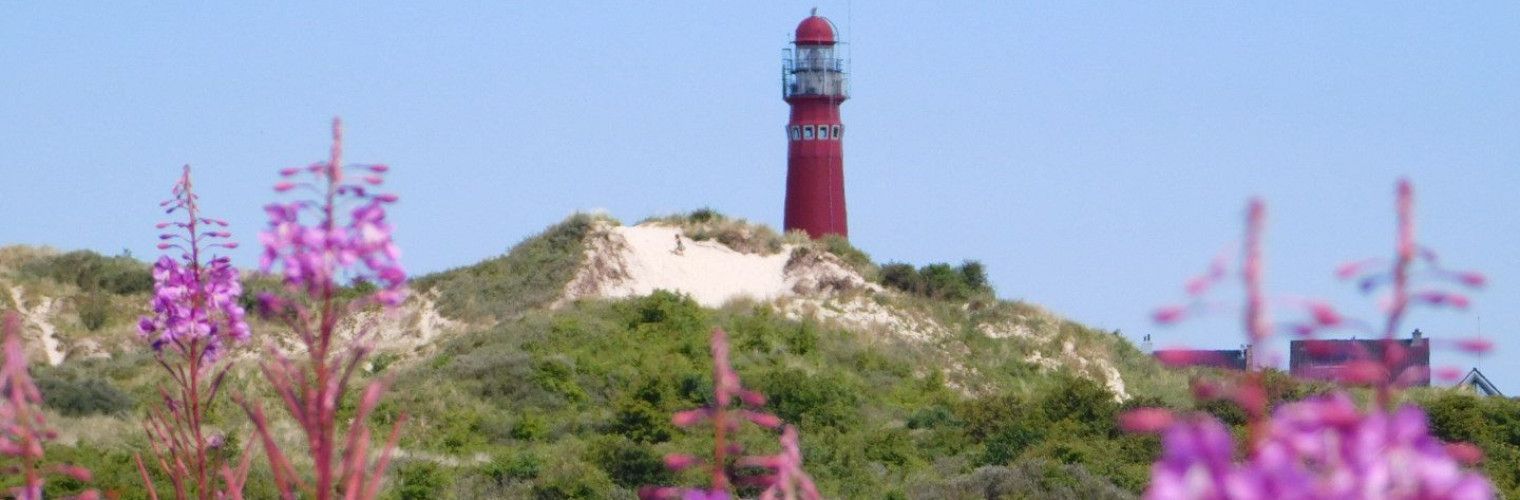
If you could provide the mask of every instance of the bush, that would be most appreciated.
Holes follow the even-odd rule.
[[[533,489],[536,498],[547,500],[566,499],[599,499],[608,498],[614,486],[607,473],[595,466],[568,456],[561,454],[542,468]]]
[[[653,331],[687,333],[705,332],[709,327],[710,322],[706,311],[689,296],[665,290],[656,290],[650,295],[619,303],[615,308],[622,316],[628,332],[634,335],[640,335]]]
[[[89,292],[77,301],[78,315],[82,325],[89,331],[96,331],[107,324],[111,318],[113,308],[109,297],[99,292]]]
[[[536,411],[529,411],[524,413],[520,416],[510,432],[510,436],[515,439],[524,440],[537,440],[546,437],[549,432],[549,424],[546,418],[540,413]]]
[[[755,389],[768,396],[767,407],[785,421],[798,424],[801,428],[832,427],[844,427],[856,422],[860,390],[844,380],[845,373],[815,374],[792,368],[777,368],[760,374],[752,379]]]
[[[30,261],[21,267],[21,273],[28,276],[51,279],[63,283],[73,284],[86,291],[103,291],[115,294],[135,294],[150,291],[153,284],[151,273],[147,265],[128,256],[106,257],[92,251],[83,250],[44,257]]]
[[[1026,460],[1007,466],[986,466],[962,475],[941,479],[931,483],[916,485],[910,489],[912,498],[955,498],[1083,500],[1114,500],[1135,498],[1134,494],[1125,491],[1078,465],[1062,464],[1041,460]]]
[[[889,263],[882,266],[879,272],[879,278],[882,285],[927,298],[961,301],[986,296],[991,296],[994,292],[987,278],[984,266],[978,261],[968,260],[957,266],[941,263],[930,264],[917,269],[906,263]]]
[[[424,500],[438,498],[437,492],[450,482],[446,477],[446,473],[437,464],[427,461],[407,461],[402,463],[396,468],[394,477],[396,482],[394,489],[397,498],[404,500]]]
[[[644,222],[655,222],[680,228],[687,238],[697,241],[713,240],[741,253],[768,255],[780,252],[784,245],[784,238],[768,226],[751,223],[747,220],[728,217],[710,208],[703,208],[684,215],[674,215],[648,219]]]
[[[1118,432],[1116,421],[1120,407],[1111,392],[1091,380],[1062,375],[1058,377],[1058,384],[1044,394],[1039,403],[1046,420],[1054,424],[1067,423],[1087,436],[1116,436]]]
[[[480,471],[495,482],[496,486],[502,486],[509,482],[534,479],[538,474],[542,464],[537,455],[527,452],[518,452],[493,456],[491,460],[481,467]]]
[[[669,441],[677,429],[671,422],[670,411],[657,406],[657,402],[635,397],[629,397],[618,402],[615,406],[614,415],[609,430],[617,435],[642,443],[658,443]]]
[[[592,462],[598,465],[611,479],[617,485],[629,488],[636,488],[643,485],[670,484],[673,476],[665,466],[662,456],[645,445],[631,441],[621,436],[603,436],[592,444],[589,455]]]
[[[33,376],[36,384],[44,396],[44,405],[69,416],[101,415],[118,415],[126,413],[135,406],[130,396],[104,380],[87,376],[77,371],[72,367],[56,367],[40,366],[33,369]]]
[[[844,237],[830,233],[819,240],[826,251],[838,257],[857,272],[869,279],[876,275],[877,270],[869,255],[863,251],[855,247]]]

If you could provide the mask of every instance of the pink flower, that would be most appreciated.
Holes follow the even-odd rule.
[[[233,246],[226,239],[232,236],[228,231],[200,231],[199,224],[225,225],[200,215],[196,197],[191,189],[189,168],[187,167],[173,190],[174,197],[164,203],[172,210],[185,210],[185,222],[165,222],[158,225],[183,228],[184,234],[162,234],[159,239],[180,238],[188,247],[179,259],[163,256],[153,265],[154,294],[150,304],[153,315],[140,318],[138,328],[140,335],[156,350],[169,346],[187,356],[196,355],[213,362],[225,350],[220,346],[224,341],[245,342],[250,337],[244,311],[238,302],[242,289],[238,271],[231,264],[228,258],[209,255],[209,248]],[[174,247],[179,245],[159,244],[160,248]]]
[[[1152,467],[1152,481],[1144,496],[1151,499],[1253,498],[1417,498],[1484,499],[1493,497],[1492,485],[1479,474],[1462,470],[1460,464],[1470,460],[1469,451],[1450,448],[1429,434],[1423,411],[1408,405],[1390,413],[1376,411],[1363,415],[1345,393],[1284,405],[1273,414],[1265,439],[1254,454],[1238,460],[1234,459],[1234,444],[1228,430],[1213,417],[1197,416],[1177,421],[1163,431],[1163,458]]]
[[[672,423],[683,428],[710,421],[714,433],[712,458],[706,462],[711,470],[711,481],[707,488],[680,488],[647,486],[639,490],[640,499],[729,499],[728,490],[734,480],[729,477],[730,465],[771,468],[774,474],[762,476],[748,476],[737,479],[743,484],[769,485],[761,499],[773,499],[778,492],[800,492],[801,498],[812,500],[820,498],[811,480],[801,469],[801,456],[795,428],[784,425],[778,416],[757,410],[766,402],[762,393],[744,387],[738,374],[730,364],[727,336],[722,329],[714,329],[709,342],[713,359],[714,406],[675,412]],[[730,436],[740,430],[744,421],[769,429],[782,428],[782,453],[775,455],[743,456],[736,459],[730,458],[744,453],[744,447]],[[703,459],[687,454],[673,454],[665,456],[665,465],[672,470],[683,470],[703,463]],[[785,498],[797,498],[789,493]]]
[[[267,273],[279,269],[287,285],[317,297],[336,287],[340,273],[352,279],[367,281],[378,285],[379,289],[370,299],[387,306],[399,305],[405,298],[406,274],[399,262],[400,253],[392,239],[392,228],[386,220],[385,206],[398,200],[391,194],[370,195],[360,189],[349,189],[345,187],[330,191],[328,200],[306,200],[271,204],[264,207],[270,223],[258,237],[264,248],[259,267]],[[340,168],[314,168],[307,171],[318,185],[338,185]],[[330,211],[322,207],[353,205],[347,213]],[[283,181],[276,184],[276,192],[289,191],[291,182]],[[373,184],[380,184],[383,180],[378,171],[367,180]]]

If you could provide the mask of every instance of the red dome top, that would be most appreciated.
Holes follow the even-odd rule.
[[[795,42],[801,44],[820,44],[831,45],[836,42],[833,24],[825,18],[816,15],[816,8],[814,14],[802,21],[798,26],[795,33]]]

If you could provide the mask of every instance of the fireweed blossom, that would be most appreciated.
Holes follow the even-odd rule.
[[[239,399],[259,435],[281,498],[372,499],[378,496],[404,417],[397,418],[376,460],[371,463],[371,432],[367,423],[387,385],[384,380],[372,380],[363,389],[352,412],[339,419],[338,411],[353,378],[372,348],[367,324],[346,340],[336,330],[344,317],[360,309],[377,305],[389,309],[404,301],[406,279],[384,210],[398,198],[379,191],[388,168],[383,165],[343,165],[341,121],[333,120],[333,143],[328,161],[280,171],[280,180],[273,186],[276,193],[299,196],[292,201],[274,203],[264,207],[270,221],[259,237],[263,247],[260,269],[283,276],[285,294],[262,294],[259,298],[260,314],[283,324],[298,336],[304,352],[287,354],[271,345],[261,369],[285,408],[304,434],[311,463],[296,466],[278,443],[264,410],[253,401]],[[378,291],[350,301],[338,297],[344,282],[374,284]],[[339,430],[347,422],[346,434]]]
[[[1412,405],[1394,406],[1395,391],[1421,375],[1396,372],[1406,354],[1392,340],[1411,305],[1461,308],[1467,304],[1466,296],[1430,287],[1411,292],[1416,276],[1474,289],[1483,286],[1485,279],[1477,273],[1448,271],[1436,265],[1435,253],[1419,246],[1414,240],[1413,191],[1407,181],[1400,181],[1397,192],[1398,229],[1393,261],[1365,260],[1343,266],[1336,273],[1343,279],[1357,278],[1364,293],[1387,287],[1382,331],[1386,344],[1382,356],[1367,356],[1351,362],[1339,382],[1376,388],[1376,402],[1363,410],[1343,391],[1282,405],[1268,415],[1266,393],[1256,361],[1231,381],[1195,383],[1195,391],[1200,399],[1226,398],[1238,404],[1248,416],[1248,441],[1238,448],[1226,426],[1208,414],[1174,415],[1162,409],[1144,408],[1121,415],[1121,426],[1132,432],[1160,432],[1164,455],[1152,466],[1152,481],[1145,494],[1148,499],[1387,498],[1430,499],[1481,499],[1495,496],[1491,483],[1484,476],[1464,469],[1480,458],[1472,446],[1446,444],[1431,435],[1424,411]],[[1269,300],[1262,289],[1264,261],[1260,247],[1266,208],[1254,200],[1249,209],[1240,276],[1246,287],[1245,329],[1253,346],[1261,346],[1277,329],[1266,312]],[[1281,329],[1302,336],[1339,329],[1370,330],[1369,323],[1348,319],[1322,301],[1295,299],[1280,302],[1303,312],[1305,319],[1286,323]],[[1202,309],[1202,295],[1229,276],[1218,259],[1208,272],[1190,281],[1186,287],[1193,305],[1163,307],[1153,316],[1160,324],[1172,324]],[[1457,347],[1469,352],[1485,352],[1492,344],[1470,339],[1456,342]],[[1416,263],[1425,263],[1426,269],[1414,269]]]
[[[1266,436],[1254,455],[1243,461],[1234,461],[1235,445],[1226,425],[1208,415],[1182,417],[1162,430],[1163,456],[1152,468],[1152,481],[1144,496],[1149,499],[1248,499],[1311,498],[1361,499],[1405,498],[1414,499],[1486,499],[1495,496],[1491,484],[1481,475],[1466,471],[1444,443],[1430,435],[1424,412],[1413,406],[1403,406],[1392,412],[1375,411],[1363,414],[1346,394],[1335,394],[1283,405],[1272,414]]]
[[[161,203],[167,214],[179,214],[182,219],[158,223],[157,229],[173,229],[160,235],[158,248],[179,256],[164,255],[153,265],[154,293],[150,304],[153,315],[140,318],[139,333],[155,352],[158,362],[170,376],[169,387],[159,387],[159,405],[149,409],[143,425],[152,453],[148,460],[170,481],[176,499],[221,497],[239,493],[246,478],[248,453],[236,470],[226,469],[212,442],[220,437],[209,436],[203,424],[231,364],[221,362],[229,343],[244,343],[250,338],[243,308],[237,303],[242,291],[238,273],[228,258],[211,254],[214,250],[235,248],[227,222],[201,215],[188,165],[172,190],[172,198]],[[133,454],[140,478],[152,498],[158,495],[141,455]]]
[[[388,167],[384,165],[341,166],[333,163],[320,163],[301,168],[288,168],[280,171],[282,180],[275,185],[276,192],[313,192],[324,198],[320,201],[300,200],[266,205],[265,211],[269,218],[268,229],[259,235],[264,249],[259,265],[265,273],[279,268],[287,286],[313,297],[320,297],[335,290],[340,280],[363,281],[377,285],[381,289],[372,298],[386,306],[396,306],[405,299],[406,273],[399,264],[400,252],[391,237],[392,228],[386,221],[385,207],[397,201],[396,195],[378,192]],[[341,145],[334,145],[334,159],[339,158]],[[345,210],[348,216],[345,221],[339,219]]]
[[[8,488],[9,497],[21,500],[42,500],[44,480],[47,475],[61,475],[82,482],[91,482],[91,472],[81,467],[60,464],[44,465],[46,442],[57,438],[57,433],[48,427],[42,408],[42,395],[29,373],[28,364],[21,337],[21,320],[14,312],[6,312],[0,319],[0,333],[3,337],[3,363],[0,367],[0,391],[3,395],[0,405],[0,456],[12,457],[16,463],[0,470],[0,474],[13,477],[6,482],[20,482],[19,486]],[[92,489],[71,497],[80,500],[94,500],[100,498],[100,494]]]
[[[212,250],[236,248],[225,221],[202,216],[199,211],[197,195],[193,192],[189,168],[187,165],[172,191],[174,197],[161,203],[167,214],[181,213],[184,219],[159,223],[157,229],[176,229],[159,235],[158,249],[180,254],[176,258],[165,254],[153,265],[154,293],[151,302],[152,315],[139,319],[139,334],[157,351],[169,348],[187,357],[194,357],[209,367],[223,354],[225,341],[246,342],[250,336],[244,310],[237,302],[242,292],[238,272],[227,257],[207,255]]]
[[[679,427],[687,428],[710,422],[714,437],[712,458],[706,461],[694,455],[670,454],[664,458],[665,466],[674,472],[705,464],[710,468],[711,478],[707,488],[691,488],[648,486],[639,489],[639,498],[647,500],[729,500],[734,481],[729,470],[734,466],[769,469],[767,474],[738,478],[740,484],[766,487],[760,497],[764,499],[796,499],[815,500],[821,498],[811,479],[802,469],[802,459],[796,429],[788,424],[780,436],[781,452],[775,455],[743,456],[744,448],[732,437],[746,421],[768,429],[783,428],[780,418],[760,410],[766,398],[758,392],[744,387],[729,361],[729,344],[724,330],[715,328],[709,341],[713,358],[714,406],[682,411],[673,415],[672,422]]]

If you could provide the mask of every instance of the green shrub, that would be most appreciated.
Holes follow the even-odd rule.
[[[603,470],[615,484],[629,488],[636,488],[643,485],[651,485],[668,484],[672,482],[672,475],[663,463],[663,457],[648,446],[623,437],[614,435],[601,437],[592,443],[589,455],[590,460]]]
[[[106,415],[118,415],[126,413],[134,407],[134,402],[130,396],[104,380],[86,375],[69,366],[52,367],[40,366],[33,369],[33,376],[36,384],[44,396],[44,405],[54,409],[65,415],[80,416],[101,414]]]
[[[107,324],[111,319],[113,309],[110,297],[99,291],[89,292],[77,301],[78,315],[82,325],[89,331],[96,331]]]
[[[438,493],[444,486],[450,482],[447,472],[438,465],[429,461],[404,461],[398,465],[394,473],[395,483],[393,490],[396,497],[402,500],[426,500],[438,498]]]
[[[845,238],[839,235],[829,234],[819,240],[826,251],[838,257],[853,269],[868,279],[872,279],[878,273],[870,256],[865,252],[855,247]]]
[[[536,478],[543,464],[536,454],[526,451],[516,451],[493,455],[486,463],[478,467],[477,472],[490,480],[492,486],[499,489],[510,483],[520,481],[528,481]]]
[[[993,296],[993,290],[987,278],[984,266],[978,261],[968,260],[957,266],[941,263],[930,264],[917,269],[906,263],[889,263],[881,266],[879,273],[880,284],[926,298],[960,301]]]
[[[547,436],[549,432],[549,422],[542,414],[536,411],[528,411],[519,416],[516,423],[512,428],[511,435],[514,439],[525,440],[538,440]]]
[[[34,259],[24,264],[20,270],[23,275],[48,279],[74,285],[85,291],[102,291],[121,295],[143,293],[151,290],[153,283],[149,266],[128,256],[105,257],[93,251],[84,250]]]
[[[541,360],[535,364],[533,372],[528,379],[545,392],[558,395],[571,402],[577,402],[584,401],[587,397],[585,390],[579,385],[576,375],[576,370],[572,362],[562,357]]]
[[[532,490],[537,498],[546,500],[569,499],[601,499],[609,497],[614,485],[607,473],[593,465],[561,453],[540,469],[538,478]]]
[[[1042,460],[1026,460],[1007,466],[986,466],[958,476],[936,478],[913,486],[910,490],[912,498],[993,499],[1108,500],[1133,499],[1135,495],[1123,490],[1079,465],[1063,464]]]
[[[1053,388],[1045,393],[1038,403],[1046,419],[1054,424],[1065,422],[1089,436],[1116,436],[1118,431],[1116,424],[1119,408],[1113,393],[1089,379],[1058,375],[1058,384]]]
[[[680,228],[685,236],[696,241],[716,241],[738,252],[767,255],[778,253],[784,247],[784,238],[768,226],[751,223],[747,220],[728,217],[710,208],[702,208],[687,214],[682,214],[646,219],[646,222],[655,222]]]
[[[640,443],[660,443],[670,440],[676,429],[670,421],[670,412],[657,407],[654,403],[638,398],[626,398],[615,405],[613,420],[608,429],[614,433]]]
[[[846,381],[844,373],[814,374],[802,370],[787,368],[776,368],[747,379],[754,388],[768,397],[767,407],[785,421],[799,424],[804,428],[847,426],[858,420],[859,389]]]

